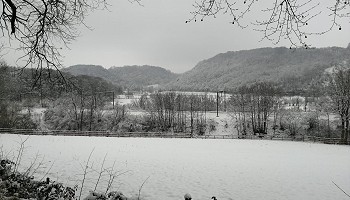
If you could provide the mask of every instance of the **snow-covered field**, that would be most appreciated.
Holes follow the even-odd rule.
[[[190,193],[194,200],[205,200],[215,196],[219,199],[252,200],[258,199],[271,200],[327,200],[331,199],[344,200],[349,198],[331,182],[333,181],[350,194],[350,147],[312,143],[256,140],[218,140],[184,139],[136,138],[112,138],[80,137],[48,136],[30,136],[27,142],[23,157],[22,166],[31,162],[35,154],[39,153],[45,160],[48,166],[54,163],[49,176],[54,177],[60,182],[75,185],[81,177],[83,171],[82,166],[93,149],[91,161],[96,169],[100,168],[103,158],[107,153],[105,167],[112,166],[115,160],[116,169],[126,173],[117,178],[112,189],[121,191],[128,196],[136,196],[143,182],[148,178],[142,188],[141,195],[144,199],[152,200],[183,199],[184,193]],[[2,152],[9,152],[8,156],[15,154],[19,145],[18,142],[27,136],[8,135],[3,133],[0,137],[0,146],[2,146]],[[98,173],[90,172],[86,180],[90,184],[85,186],[93,189]],[[47,169],[42,169],[36,177],[41,178]],[[108,177],[103,177],[105,183]]]

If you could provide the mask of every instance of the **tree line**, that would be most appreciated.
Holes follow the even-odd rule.
[[[71,84],[68,88],[62,81],[62,85],[55,83],[52,78],[46,79],[47,83],[36,86],[34,80],[30,78],[30,70],[24,71],[20,79],[12,73],[11,68],[1,67],[0,91],[1,95],[1,127],[28,128],[38,128],[36,124],[31,120],[30,111],[34,104],[40,102],[46,109],[44,119],[47,128],[52,129],[90,131],[104,130],[126,132],[140,131],[145,132],[161,132],[188,133],[192,135],[199,135],[208,134],[216,129],[217,123],[208,117],[208,112],[227,111],[234,122],[234,127],[238,135],[242,136],[251,134],[262,136],[268,134],[275,135],[283,133],[295,137],[301,134],[306,134],[315,136],[340,137],[344,140],[348,140],[350,127],[349,123],[350,115],[350,69],[345,66],[334,67],[334,71],[323,78],[318,84],[311,84],[304,96],[287,97],[281,86],[271,82],[260,82],[243,86],[232,92],[230,98],[224,98],[203,93],[202,95],[188,94],[177,92],[157,92],[143,95],[131,105],[119,105],[114,100],[117,94],[122,93],[121,88],[108,83],[99,78],[84,76],[72,76],[68,79]],[[132,110],[142,110],[141,114],[129,115]],[[294,106],[287,108],[289,104]],[[23,109],[29,110],[23,113]],[[49,76],[49,72],[45,75]]]
[[[1,108],[0,115],[0,127],[5,128],[25,128],[34,129],[39,127],[34,123],[31,117],[30,117],[33,107],[42,107],[47,109],[45,118],[50,126],[55,129],[61,129],[66,128],[80,130],[85,130],[86,126],[91,130],[93,125],[93,121],[96,117],[99,108],[104,105],[106,101],[112,102],[113,96],[122,93],[122,88],[107,82],[100,78],[82,75],[78,76],[74,76],[69,74],[65,74],[63,79],[58,71],[52,70],[43,70],[39,72],[34,69],[21,69],[7,66],[6,63],[1,63],[0,70],[0,104]],[[36,80],[37,75],[34,73],[41,73],[41,79]],[[74,116],[74,123],[71,122]],[[85,119],[89,119],[87,123]]]
[[[159,92],[152,94],[147,99],[147,95],[142,95],[138,103],[139,107],[148,113],[145,117],[144,124],[147,130],[167,132],[169,131],[176,132],[189,132],[193,134],[203,135],[206,131],[207,127],[207,112],[216,110],[217,103],[215,97],[206,94],[202,95],[186,95],[181,93],[171,92]]]
[[[241,87],[235,92],[230,101],[230,110],[234,119],[236,120],[236,127],[238,134],[246,135],[249,131],[253,134],[267,134],[269,126],[274,135],[278,130],[283,131],[288,130],[289,136],[296,136],[303,128],[306,132],[305,134],[330,137],[337,136],[337,129],[341,132],[340,137],[347,142],[349,136],[350,86],[350,68],[340,66],[335,68],[332,73],[326,76],[322,83],[319,84],[317,90],[313,84],[302,97],[296,96],[290,104],[293,104],[293,109],[286,109],[286,99],[282,97],[284,94],[283,90],[272,83],[263,82]],[[330,118],[331,114],[337,115],[340,119],[340,123],[332,127]],[[313,110],[308,112],[306,108],[313,105]],[[327,119],[321,119],[324,114]]]

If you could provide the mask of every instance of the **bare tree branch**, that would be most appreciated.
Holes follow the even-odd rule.
[[[350,197],[350,195],[348,194],[341,188],[333,181],[331,182],[339,189],[347,196]]]
[[[197,0],[193,5],[194,10],[192,13],[192,17],[185,22],[188,23],[193,21],[196,22],[199,18],[201,22],[208,17],[212,17],[216,18],[219,14],[230,15],[232,18],[231,24],[234,24],[241,28],[247,28],[249,25],[243,25],[242,20],[247,17],[247,13],[255,12],[255,20],[249,23],[253,26],[253,30],[263,33],[262,40],[268,40],[277,45],[282,40],[288,40],[293,47],[302,46],[306,48],[311,47],[305,40],[311,35],[322,35],[332,30],[337,27],[340,31],[342,28],[339,19],[350,18],[350,0],[333,0],[334,5],[322,10],[322,6],[330,1],[310,0],[278,0],[264,1],[264,4],[256,0],[244,0],[240,1],[236,0]],[[324,26],[323,31],[313,32],[308,31],[309,23],[317,23],[317,17],[322,13],[328,14],[330,22],[330,27]]]
[[[141,191],[143,187],[146,182],[150,177],[150,176],[146,178],[142,184],[139,189],[138,198],[138,200],[140,200]]]
[[[16,49],[25,52],[17,61],[25,62],[23,68],[34,66],[38,71],[54,69],[59,70],[62,66],[60,50],[68,45],[79,36],[78,26],[84,23],[85,18],[89,11],[106,8],[108,5],[105,0],[1,0],[0,5],[2,9],[0,11],[0,29],[4,37],[6,35],[9,39],[17,41],[19,45]],[[35,79],[40,80],[42,73],[37,73]]]

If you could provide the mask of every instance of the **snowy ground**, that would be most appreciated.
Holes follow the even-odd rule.
[[[35,154],[39,153],[45,159],[48,166],[54,163],[49,176],[54,177],[60,182],[75,185],[82,177],[82,169],[80,165],[87,160],[89,153],[93,150],[91,161],[96,169],[100,168],[103,158],[107,154],[105,167],[111,166],[115,160],[117,170],[127,173],[118,177],[112,189],[122,191],[128,196],[135,196],[144,180],[148,179],[142,188],[141,195],[145,199],[152,200],[183,199],[183,195],[187,192],[191,194],[194,200],[205,200],[215,196],[220,200],[232,199],[247,200],[263,199],[268,200],[326,200],[330,199],[345,200],[349,198],[331,182],[333,181],[350,194],[350,146],[342,146],[296,142],[255,140],[218,140],[184,139],[136,138],[106,138],[84,137],[42,136],[29,136],[23,157],[22,166],[32,162]],[[0,135],[0,146],[3,146],[2,152],[10,152],[8,156],[15,154],[21,138],[27,138],[24,136],[10,135]],[[90,172],[87,177],[88,187],[93,189],[98,173]],[[41,178],[47,169],[42,169],[37,177]],[[103,177],[105,184],[107,177]]]

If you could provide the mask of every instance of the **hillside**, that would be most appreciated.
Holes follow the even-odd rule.
[[[109,75],[109,74],[108,70],[98,65],[75,65],[68,68],[64,68],[63,71],[68,72],[75,76],[79,75],[83,75],[99,77],[108,77]]]
[[[281,47],[277,48],[265,48],[223,53],[219,54],[209,59],[201,61],[191,70],[185,73],[167,85],[168,88],[183,90],[232,90],[243,85],[263,81],[274,81],[288,90],[307,88],[311,81],[320,78],[326,69],[339,63],[346,61],[349,63],[350,57],[350,47],[346,48],[334,47],[314,49],[292,49]]]
[[[150,66],[146,65],[142,66],[131,66],[117,67],[113,67],[106,69],[101,66],[93,65],[75,65],[64,69],[65,72],[68,72],[74,75],[86,75],[98,77],[102,78],[116,85],[123,86],[130,88],[141,88],[148,85],[160,84],[160,85],[168,83],[168,82],[177,79],[178,75],[170,71],[160,67]]]
[[[48,99],[56,99],[70,91],[82,91],[86,94],[89,94],[98,92],[113,91],[117,94],[122,93],[122,88],[112,84],[101,78],[87,75],[70,75],[63,72],[64,80],[56,70],[51,70],[49,71],[45,69],[41,72],[42,80],[38,84],[36,77],[33,77],[33,69],[27,69],[20,70],[20,68],[12,67],[5,65],[0,65],[0,99],[11,100],[20,100],[28,98],[37,100],[41,96]]]

